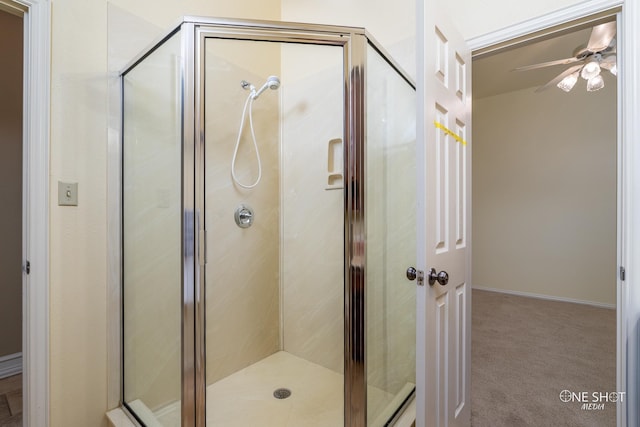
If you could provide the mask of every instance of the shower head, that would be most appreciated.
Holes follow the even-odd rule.
[[[254,100],[258,98],[267,88],[273,90],[277,90],[280,86],[281,83],[279,78],[276,76],[269,76],[267,80],[263,86],[252,96]]]
[[[265,85],[268,85],[268,88],[272,90],[277,90],[280,86],[281,83],[279,78],[276,76],[269,76]]]

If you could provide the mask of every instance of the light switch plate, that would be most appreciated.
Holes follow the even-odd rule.
[[[78,206],[78,183],[66,183],[59,181],[58,184],[58,206]]]

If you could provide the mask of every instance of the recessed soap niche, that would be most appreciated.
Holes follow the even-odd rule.
[[[342,189],[344,188],[343,167],[343,142],[341,138],[336,138],[328,141],[327,173],[327,183],[326,190]]]

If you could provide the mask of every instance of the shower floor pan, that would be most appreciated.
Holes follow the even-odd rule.
[[[343,375],[285,352],[280,351],[207,387],[207,427],[245,427],[250,426],[273,427],[335,427],[343,424]],[[153,412],[160,426],[180,426],[177,403]],[[377,407],[393,399],[392,395],[370,385],[368,389],[369,404]],[[291,395],[284,399],[274,398],[274,390],[285,388],[291,391]]]

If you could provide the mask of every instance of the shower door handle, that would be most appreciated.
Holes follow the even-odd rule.
[[[434,285],[436,281],[442,286],[443,286],[447,285],[449,280],[449,276],[447,272],[445,271],[441,271],[437,274],[435,268],[431,268],[431,269],[428,276],[429,285],[432,286]]]

